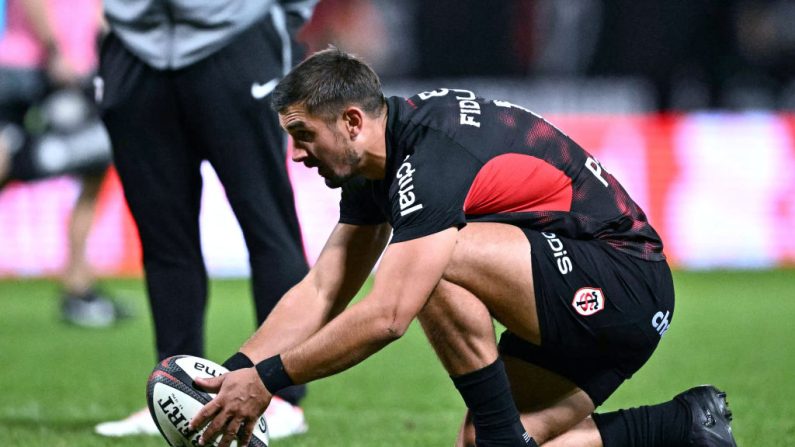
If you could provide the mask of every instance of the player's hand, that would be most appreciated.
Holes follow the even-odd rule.
[[[223,435],[217,447],[227,447],[237,438],[240,446],[247,446],[251,438],[255,425],[269,403],[272,397],[262,382],[254,368],[246,368],[227,373],[219,377],[203,379],[197,378],[194,382],[201,388],[212,393],[217,393],[216,397],[202,408],[193,419],[188,427],[192,430],[198,430],[202,427],[207,426],[199,441],[200,445],[211,443],[219,434]]]

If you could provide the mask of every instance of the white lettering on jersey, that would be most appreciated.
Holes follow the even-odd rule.
[[[603,171],[602,167],[596,159],[592,157],[588,157],[585,164],[585,167],[594,174],[594,175],[605,187],[609,187],[607,180],[601,175]]]
[[[398,182],[399,203],[401,211],[401,217],[423,208],[422,203],[416,203],[416,196],[413,191],[414,187],[413,182],[413,175],[416,171],[408,161],[407,161],[410,156],[406,156],[403,163],[398,169],[396,175]]]
[[[541,234],[546,238],[556,260],[557,267],[561,274],[565,275],[573,270],[573,265],[571,259],[567,256],[567,252],[564,248],[562,241],[554,233],[542,232]]]
[[[437,97],[444,96],[450,91],[446,88],[442,88],[437,90],[431,91],[422,92],[418,94],[419,98],[424,101],[432,97]]]
[[[670,312],[666,310],[665,314],[661,311],[657,312],[653,317],[651,323],[660,335],[662,337],[667,330],[670,324],[669,316]]]
[[[450,91],[457,92],[456,99],[459,100],[460,118],[460,124],[473,126],[479,128],[480,124],[474,115],[480,115],[481,111],[479,103],[475,101],[476,95],[471,91],[459,89],[450,89],[442,88],[437,90],[418,93],[419,99],[426,100],[433,97],[438,97],[447,95]]]
[[[469,125],[480,128],[480,124],[474,115],[480,115],[481,113],[479,102],[475,101],[476,96],[473,92],[466,90],[452,90],[459,93],[455,98],[459,100],[460,116],[460,125]]]

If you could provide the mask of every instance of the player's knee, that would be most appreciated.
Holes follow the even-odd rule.
[[[448,302],[452,298],[454,294],[454,286],[448,281],[443,278],[437,283],[432,292],[431,296],[433,303],[429,302],[429,305],[434,306],[441,306],[444,302]]]
[[[433,322],[436,322],[448,315],[448,308],[452,295],[451,284],[442,278],[432,292],[427,302],[418,315],[420,321],[424,327],[432,327],[437,325]]]

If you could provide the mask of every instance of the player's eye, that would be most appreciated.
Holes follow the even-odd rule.
[[[298,131],[293,134],[293,138],[299,141],[307,142],[311,142],[313,139],[313,135],[311,132],[305,131]]]

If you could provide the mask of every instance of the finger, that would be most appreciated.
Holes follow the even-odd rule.
[[[189,430],[198,430],[205,425],[220,411],[221,407],[217,402],[217,399],[214,399],[204,406],[194,417],[189,424]]]
[[[240,427],[243,420],[242,418],[235,418],[230,421],[224,428],[223,435],[217,447],[227,447],[236,439],[238,431]]]
[[[225,377],[224,375],[218,377],[202,378],[198,378],[194,379],[194,383],[200,388],[206,391],[213,393],[217,393],[220,389]]]
[[[223,430],[230,418],[230,416],[226,413],[221,413],[213,419],[207,427],[203,433],[200,440],[199,444],[204,445],[213,441]]]
[[[249,442],[250,442],[253,435],[253,430],[256,425],[256,421],[247,420],[243,422],[243,423],[238,432],[237,438],[240,441],[238,445],[242,447],[248,446]]]

